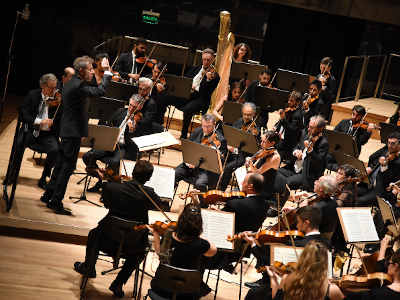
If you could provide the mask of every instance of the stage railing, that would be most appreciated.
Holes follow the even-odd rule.
[[[389,54],[387,61],[386,69],[382,85],[379,92],[379,98],[388,98],[391,100],[400,101],[400,55],[396,54]]]

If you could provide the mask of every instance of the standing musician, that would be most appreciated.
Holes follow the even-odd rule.
[[[245,156],[250,154],[240,151],[239,153],[238,149],[228,145],[227,147],[229,152],[228,162],[226,163],[221,180],[221,184],[220,188],[224,192],[228,185],[234,171],[238,168],[244,165],[245,161]],[[233,127],[245,131],[254,135],[258,138],[260,134],[260,131],[255,121],[256,111],[256,106],[250,102],[245,102],[242,107],[242,117],[233,123]]]
[[[108,214],[99,222],[97,227],[93,229],[89,232],[87,243],[85,261],[83,262],[74,262],[74,269],[75,271],[90,278],[96,278],[96,271],[95,267],[98,256],[100,250],[108,249],[111,253],[117,250],[118,244],[108,228],[109,221],[112,216],[148,224],[148,210],[156,209],[154,205],[146,196],[140,188],[141,186],[147,194],[161,207],[165,209],[166,207],[152,188],[144,185],[151,177],[153,173],[153,165],[147,161],[139,160],[135,165],[132,175],[132,180],[127,182],[121,183],[111,182],[105,184],[102,192],[102,196],[105,207],[109,209]],[[124,294],[122,287],[127,281],[135,268],[143,260],[145,253],[145,249],[148,243],[147,235],[139,235],[136,247],[137,255],[128,256],[121,270],[109,288],[115,296],[122,298]]]
[[[241,103],[243,103],[244,99],[245,98],[241,98],[243,91],[242,83],[238,81],[234,81],[231,85],[229,90],[229,94],[222,97],[221,98],[215,106],[213,112],[212,112],[219,120],[223,121],[222,111],[223,107],[225,101]]]
[[[279,170],[283,175],[288,177],[286,180],[288,185],[292,188],[302,188],[310,191],[313,189],[314,181],[322,175],[325,170],[326,162],[326,158],[329,148],[328,140],[322,133],[326,125],[326,121],[322,116],[318,115],[319,116],[313,116],[310,120],[307,131],[304,130],[302,136],[298,145],[293,152],[294,159],[296,160]]]
[[[303,122],[305,127],[307,127],[311,117],[320,114],[321,111],[322,113],[322,105],[323,101],[321,99],[321,94],[322,85],[320,81],[319,80],[315,80],[310,83],[309,90],[309,94],[305,93],[305,98],[302,105],[303,111]],[[327,119],[325,115],[321,115],[324,116],[325,120]]]
[[[227,149],[227,144],[225,139],[219,131],[215,129],[216,118],[211,114],[206,114],[202,116],[201,127],[196,128],[192,133],[189,140],[201,144],[205,144],[211,147],[218,149],[222,157],[225,157]],[[218,179],[218,175],[209,171],[207,171],[189,164],[182,163],[175,168],[175,187],[182,180],[193,184],[195,189],[205,192],[216,185]]]
[[[333,61],[331,57],[325,57],[321,59],[320,66],[320,74],[317,75],[317,79],[321,82],[322,86],[321,93],[321,97],[324,101],[324,105],[322,106],[323,110],[321,113],[325,116],[328,121],[331,113],[331,104],[334,102],[337,91],[337,83],[335,78],[331,72],[333,64]]]
[[[281,156],[282,160],[288,160],[291,158],[294,147],[298,144],[301,136],[301,131],[304,127],[303,123],[303,119],[301,105],[301,93],[297,91],[292,91],[289,95],[288,103],[288,107],[284,109],[279,110],[280,119],[275,125],[275,131],[279,132],[281,140],[276,146]]]
[[[19,109],[24,128],[23,129],[24,133],[18,137],[16,150],[18,155],[22,161],[23,150],[27,147],[33,147],[47,154],[43,171],[38,183],[39,188],[45,189],[47,183],[45,178],[50,177],[53,168],[56,162],[57,155],[59,148],[57,126],[60,120],[61,115],[58,111],[61,103],[61,95],[57,91],[57,77],[53,74],[50,73],[42,75],[39,81],[40,85],[40,89],[35,89],[30,91],[25,98],[23,103]]]
[[[109,126],[116,127],[120,127],[121,132],[115,151],[106,151],[93,149],[84,154],[82,158],[87,167],[88,172],[95,175],[98,168],[96,161],[99,160],[107,164],[107,167],[112,170],[114,174],[119,174],[120,164],[120,160],[124,158],[132,160],[136,160],[139,152],[137,145],[132,140],[133,137],[137,137],[153,133],[152,129],[152,125],[157,111],[156,104],[149,94],[154,83],[148,78],[143,77],[139,79],[139,89],[138,94],[131,95],[128,108],[121,108],[115,112],[108,123]],[[101,179],[94,186],[87,191],[96,192],[101,188]]]
[[[143,39],[139,39],[135,41],[133,49],[131,52],[121,54],[115,66],[115,70],[119,73],[122,78],[127,80],[131,83],[136,83],[143,74],[151,73],[151,68],[143,63],[147,62],[145,57],[147,48],[147,41]],[[142,73],[139,72],[142,71]]]
[[[80,147],[82,137],[87,137],[88,133],[88,124],[87,97],[96,97],[104,95],[105,89],[111,80],[112,74],[109,70],[109,62],[105,57],[101,63],[103,68],[106,70],[101,84],[96,87],[90,85],[94,74],[93,67],[90,58],[86,57],[77,57],[73,63],[76,73],[72,78],[65,86],[62,92],[63,112],[61,119],[61,128],[60,130],[61,144],[55,167],[52,173],[50,182],[47,184],[45,193],[42,195],[41,200],[43,202],[57,214],[72,215],[71,211],[64,208],[62,203],[69,179],[75,169]]]

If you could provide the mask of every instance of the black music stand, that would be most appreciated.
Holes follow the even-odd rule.
[[[379,125],[381,127],[380,132],[381,141],[383,144],[387,144],[387,139],[390,134],[394,132],[400,132],[400,127],[392,124],[380,122]]]
[[[248,153],[253,154],[257,152],[259,148],[256,138],[253,134],[244,131],[225,124],[224,123],[223,128],[224,136],[227,141],[227,144],[233,147],[238,148],[239,151],[243,151]]]
[[[362,182],[364,182],[369,185],[371,184],[368,176],[364,162],[350,155],[346,154],[341,151],[336,151],[332,153],[332,154],[336,160],[339,166],[346,164],[348,164],[355,168],[360,172],[360,176],[363,178]]]
[[[125,101],[118,100],[110,98],[104,97],[95,97],[90,99],[90,102],[88,112],[89,117],[93,119],[106,120],[110,120],[112,115],[119,109],[124,107],[125,105]]]
[[[381,212],[382,218],[385,225],[389,230],[397,236],[398,236],[399,232],[399,228],[396,219],[393,209],[392,205],[388,201],[381,197],[377,196],[377,200],[379,208]]]
[[[251,81],[258,80],[258,76],[261,72],[266,70],[266,66],[264,65],[258,64],[254,64],[241,62],[237,62],[233,61],[231,65],[231,68],[230,77],[236,79],[246,78]]]
[[[358,157],[359,155],[357,145],[354,138],[350,135],[332,130],[325,129],[323,133],[327,138],[328,139],[329,147],[329,151],[330,153],[334,153],[335,151],[339,151],[352,156],[354,157]]]
[[[208,146],[197,143],[186,139],[182,139],[182,148],[183,162],[193,165],[198,168],[206,170],[216,174],[220,174],[222,170],[222,165],[220,157],[218,150],[212,148]]]
[[[272,112],[285,107],[288,100],[289,95],[289,91],[279,89],[275,89],[266,87],[257,86],[255,90],[255,104],[263,110],[268,110],[266,111]]]
[[[114,151],[120,131],[120,128],[116,127],[110,127],[106,126],[89,124],[88,127],[88,136],[81,144],[82,147],[90,147],[97,150],[110,151]],[[76,197],[70,196],[69,199],[78,199],[72,203],[77,203],[81,201],[86,201],[96,206],[103,207],[98,204],[87,199],[86,194],[87,189],[90,183],[90,175],[86,173],[86,176],[83,178],[84,182],[84,187],[82,193],[80,197]]]
[[[305,74],[288,70],[278,68],[280,69],[277,70],[276,79],[277,85],[280,89],[288,91],[296,90],[302,93],[308,90],[310,81],[309,76],[308,74]]]
[[[226,124],[232,125],[235,121],[242,117],[242,108],[243,104],[237,102],[225,101],[223,105],[222,113],[223,117],[223,122]]]
[[[104,97],[120,100],[127,102],[128,102],[131,96],[138,93],[138,87],[130,84],[112,81],[111,80],[109,84],[106,88],[105,94]]]

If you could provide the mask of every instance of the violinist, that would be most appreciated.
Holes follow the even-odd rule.
[[[146,60],[147,41],[143,39],[139,39],[135,41],[133,49],[131,52],[121,54],[115,66],[115,71],[117,71],[123,79],[127,80],[131,83],[137,82],[142,74],[139,74],[143,67],[142,73],[145,74],[151,73],[151,67],[147,66],[143,66]]]
[[[218,179],[218,175],[209,171],[207,171],[189,164],[183,163],[175,167],[175,187],[182,180],[193,184],[194,188],[203,192],[207,192],[207,186],[210,190],[216,186]],[[203,143],[218,149],[222,157],[226,156],[227,147],[226,140],[219,131],[215,128],[216,118],[211,114],[206,114],[202,116],[201,127],[196,128],[192,133],[189,139],[194,142],[201,144]]]
[[[324,104],[322,114],[328,119],[330,115],[331,111],[331,104],[334,102],[337,91],[337,82],[331,71],[333,66],[333,59],[330,57],[323,57],[320,62],[320,74],[317,75],[317,79],[321,82],[322,86],[321,91],[321,97],[324,101]]]
[[[228,185],[234,171],[245,163],[245,156],[249,156],[251,154],[240,151],[239,153],[238,149],[228,145],[228,149],[229,153],[228,161],[224,169],[221,181],[220,189],[224,192]],[[239,129],[253,133],[255,133],[258,138],[260,130],[257,125],[254,121],[256,116],[256,106],[250,102],[245,102],[242,107],[242,117],[233,123],[233,127]]]
[[[166,68],[166,65],[160,61],[159,61],[153,66],[151,75],[145,76],[148,77],[152,80],[154,84],[150,94],[151,98],[153,98],[157,105],[157,114],[155,118],[155,122],[161,126],[164,122],[164,117],[167,106],[163,103],[166,101],[167,85],[166,80],[164,76]]]
[[[225,102],[226,101],[240,103],[242,103],[244,99],[240,97],[243,95],[243,90],[242,83],[238,81],[234,81],[230,86],[228,95],[224,95],[217,103],[214,108],[213,113],[219,120],[223,121],[223,116],[221,115],[223,106]]]
[[[323,111],[324,101],[321,96],[322,85],[320,81],[316,79],[310,83],[309,92],[304,95],[302,107],[303,109],[303,122],[305,127],[307,127],[311,117],[319,114]],[[327,117],[325,114],[320,114],[326,119],[327,121]]]
[[[308,131],[304,130],[299,143],[293,152],[294,160],[289,164],[279,170],[281,174],[287,177],[285,182],[292,188],[302,188],[309,191],[313,190],[314,181],[322,175],[325,170],[326,163],[325,161],[329,148],[328,140],[322,133],[326,125],[325,119],[322,116],[318,115],[312,117],[308,125]]]
[[[276,146],[281,156],[282,160],[288,160],[291,158],[294,147],[298,144],[301,135],[301,131],[304,127],[301,106],[301,93],[297,91],[292,91],[289,95],[287,108],[283,109],[279,111],[280,118],[275,125],[275,131],[279,132],[281,140]]]
[[[170,249],[165,249],[171,251],[170,258],[170,265],[175,267],[194,270],[196,269],[200,270],[200,265],[202,258],[211,257],[217,253],[217,249],[214,244],[207,240],[200,237],[203,230],[203,222],[200,207],[194,204],[187,204],[179,216],[176,230],[172,233]],[[161,238],[157,231],[150,228],[154,237],[153,242],[154,250],[159,256],[162,249],[161,248]],[[171,295],[154,285],[152,280],[151,284],[151,288],[159,295],[166,298],[171,298]],[[209,293],[212,290],[203,282],[200,288],[200,295],[196,295],[202,297]],[[178,295],[177,299],[184,299],[192,299],[191,295]],[[164,239],[167,237],[161,237]]]
[[[111,182],[104,185],[102,193],[102,197],[105,207],[109,210],[107,215],[99,222],[98,226],[89,232],[87,243],[85,262],[74,262],[74,270],[82,275],[86,275],[90,278],[96,277],[96,271],[95,267],[99,251],[104,249],[112,249],[117,250],[115,245],[117,245],[109,230],[108,222],[111,216],[144,223],[148,225],[148,210],[156,209],[154,205],[145,195],[139,187],[140,186],[158,205],[164,209],[168,207],[166,203],[162,201],[152,188],[144,185],[152,176],[154,167],[150,162],[142,160],[138,160],[132,173],[132,180],[127,182],[121,183]],[[137,255],[128,256],[121,270],[109,288],[115,296],[123,298],[124,293],[122,287],[130,277],[136,266],[141,263],[145,255],[145,249],[148,244],[147,234],[140,232],[135,233],[132,229],[133,235],[137,234],[140,238],[136,246]]]
[[[361,180],[360,177],[360,173],[357,169],[352,166],[348,164],[344,164],[339,167],[336,174],[336,178],[338,183],[338,191],[336,196],[337,200],[338,206],[343,207],[354,207],[357,199],[357,180]]]
[[[97,177],[98,169],[97,160],[104,162],[115,174],[119,174],[120,160],[124,158],[132,160],[136,160],[139,152],[137,145],[132,140],[133,137],[137,137],[153,133],[152,124],[156,114],[156,103],[149,97],[149,93],[152,86],[152,81],[148,78],[143,77],[139,79],[139,93],[133,95],[130,99],[128,109],[124,108],[117,110],[106,124],[113,127],[121,127],[121,134],[118,141],[117,146],[114,151],[106,151],[93,149],[83,155],[82,159],[86,165],[87,171]],[[90,192],[98,192],[101,187],[101,179],[91,188],[87,190]]]
[[[107,58],[109,61],[109,55],[106,53],[99,53],[97,54],[96,54],[93,65],[94,72],[94,76],[93,77],[92,82],[94,86],[98,86],[101,82],[104,75],[104,71],[106,71],[102,68],[101,61],[104,59],[102,58]]]
[[[50,176],[56,161],[57,154],[59,149],[58,132],[56,125],[59,121],[61,114],[56,113],[61,103],[61,95],[56,94],[57,90],[57,79],[54,74],[50,73],[41,76],[39,81],[40,89],[35,89],[30,91],[25,98],[23,103],[19,109],[24,128],[25,134],[18,137],[16,151],[16,155],[23,155],[23,150],[27,147],[33,146],[42,152],[47,154],[44,169],[38,183],[39,188],[44,189],[47,183],[46,178]]]

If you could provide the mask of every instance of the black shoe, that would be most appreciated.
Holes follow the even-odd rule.
[[[200,291],[199,293],[200,297],[203,297],[209,294],[212,290],[206,283],[202,282],[200,287]]]
[[[63,207],[62,203],[56,203],[53,201],[49,201],[51,202],[47,203],[47,207],[53,210],[56,214],[72,216],[72,212],[70,210]]]
[[[75,262],[74,265],[74,270],[84,276],[86,276],[89,278],[95,278],[96,276],[96,270],[94,269],[89,271],[85,263],[79,262]]]
[[[363,252],[366,253],[372,254],[373,253],[377,252],[379,249],[379,244],[367,244],[364,248]]]
[[[270,208],[269,208],[267,212],[267,217],[277,217],[278,215],[278,211],[276,209]]]
[[[98,181],[94,186],[88,189],[87,188],[87,192],[91,192],[96,193],[100,192],[100,190],[102,187],[102,182],[100,181]]]
[[[40,200],[42,202],[46,204],[48,204],[50,201],[50,197],[47,196],[45,192],[41,197]]]
[[[233,274],[235,268],[234,267],[232,264],[229,264],[225,266],[224,265],[223,270],[231,274]]]
[[[109,290],[112,291],[114,296],[116,297],[123,298],[124,296],[124,292],[122,288],[122,284],[117,283],[115,280],[114,280],[111,285],[110,284]]]
[[[245,282],[244,285],[249,288],[258,288],[266,285],[265,284],[265,283],[263,279],[260,279],[254,282]]]
[[[46,188],[47,183],[46,178],[47,177],[41,177],[38,183],[38,187],[39,187],[45,190]]]

